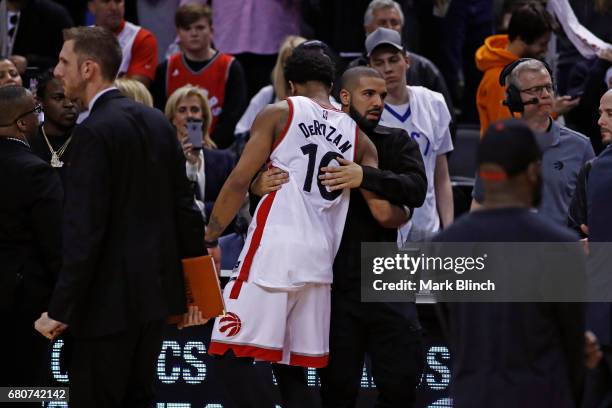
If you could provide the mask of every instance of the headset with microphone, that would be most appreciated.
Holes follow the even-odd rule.
[[[538,104],[539,100],[536,96],[524,102],[521,97],[521,91],[515,84],[509,84],[506,90],[506,97],[502,103],[505,106],[507,106],[512,116],[515,113],[523,113],[526,105]],[[506,79],[513,71],[517,66],[526,61],[535,60],[541,62],[548,72],[551,78],[552,83],[554,84],[554,82],[552,70],[548,64],[544,61],[532,58],[520,58],[505,66],[501,72],[499,78],[499,83],[503,88],[506,84]]]

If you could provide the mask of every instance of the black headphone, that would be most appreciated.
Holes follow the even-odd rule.
[[[527,101],[523,102],[520,93],[521,93],[520,89],[513,84],[509,84],[506,90],[506,96],[503,102],[503,106],[507,106],[511,113],[523,113],[525,105],[534,104],[538,104],[538,98],[533,98]],[[521,58],[506,65],[501,72],[499,78],[499,83],[503,88],[506,84],[506,79],[513,71],[517,66],[526,61],[535,60],[541,62],[549,73],[554,88],[554,79],[552,69],[545,61],[532,58]]]

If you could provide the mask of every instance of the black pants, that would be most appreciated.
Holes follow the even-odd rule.
[[[283,408],[313,408],[319,406],[314,395],[308,387],[305,368],[295,366],[291,366],[283,364],[272,364],[272,369],[276,378],[281,398]]]
[[[48,386],[50,382],[50,341],[34,329],[34,321],[40,317],[40,311],[33,311],[23,305],[16,305],[12,310],[0,314],[4,327],[0,336],[0,386],[30,387],[35,386]],[[41,407],[41,403],[18,403],[18,408]],[[15,403],[0,403],[0,407],[6,407],[15,406]]]
[[[376,407],[411,407],[415,400],[415,390],[418,384],[423,367],[423,348],[420,328],[414,319],[401,312],[401,308],[396,308],[384,303],[362,303],[345,295],[332,293],[330,335],[330,357],[328,366],[320,371],[322,407],[342,408],[355,406],[362,376],[365,353],[369,354],[372,365],[372,374],[379,393]]]
[[[138,408],[151,406],[154,396],[154,384],[156,361],[160,351],[164,321],[155,321],[131,328],[126,331],[102,337],[87,339],[75,338],[72,345],[69,373],[70,381],[70,408]]]

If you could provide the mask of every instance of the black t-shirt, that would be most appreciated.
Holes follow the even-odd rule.
[[[555,224],[534,212],[523,208],[501,208],[503,209],[482,210],[471,212],[459,218],[449,227],[435,237],[432,241],[445,242],[569,242],[578,240],[578,236],[573,231]]]
[[[28,140],[32,152],[49,164],[51,159],[51,152],[43,136],[39,127],[37,132],[30,138]],[[64,152],[61,156],[60,159],[65,165],[57,169],[63,184],[64,183],[67,168],[70,164],[72,146],[73,140],[67,146]],[[71,137],[71,132],[61,136],[49,137],[49,141],[54,151],[58,151],[67,141]]]
[[[449,308],[450,330],[450,349],[453,362],[451,385],[451,395],[456,406],[536,407],[551,406],[568,408],[574,406],[579,397],[584,368],[583,356],[584,320],[584,305],[579,303],[452,303],[443,305]],[[578,240],[578,235],[566,228],[557,225],[528,209],[515,208],[475,211],[463,216],[432,240],[439,242],[570,242]]]

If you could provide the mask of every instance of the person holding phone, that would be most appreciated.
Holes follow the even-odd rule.
[[[211,111],[203,89],[192,85],[185,85],[174,92],[167,101],[165,108],[165,115],[175,128],[177,137],[182,146],[186,161],[186,171],[188,179],[192,182],[196,201],[204,218],[208,219],[221,188],[236,164],[236,158],[230,151],[217,149],[209,134],[212,121]],[[221,253],[212,248],[208,250],[215,259],[217,270],[220,270]],[[233,221],[223,234],[224,235],[234,232],[235,224]]]

